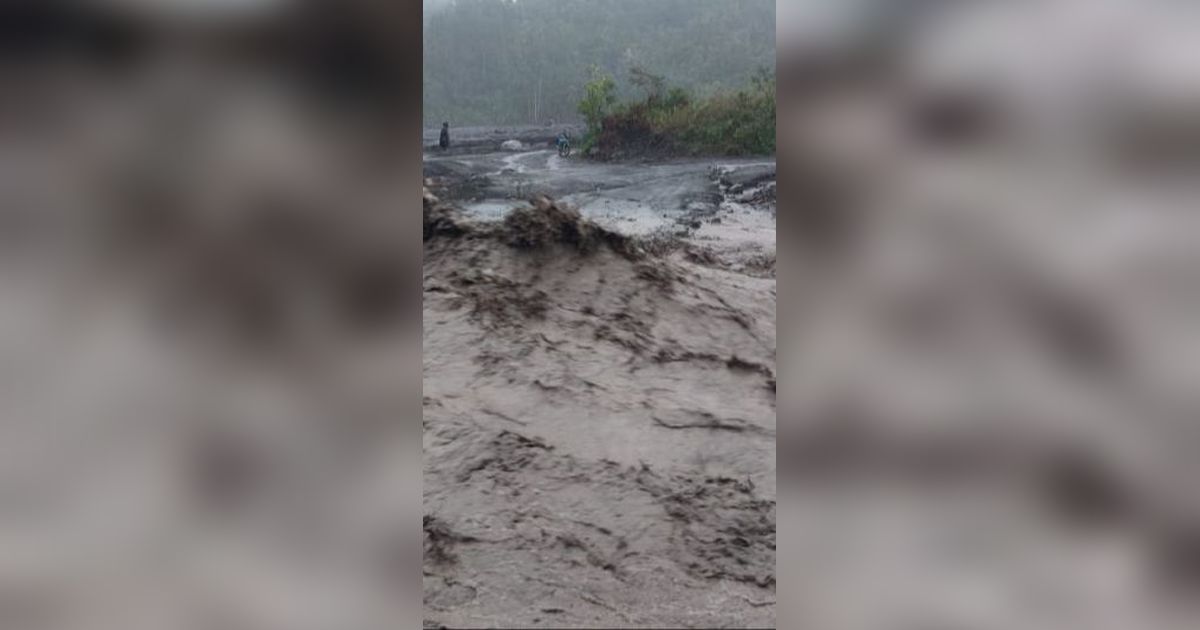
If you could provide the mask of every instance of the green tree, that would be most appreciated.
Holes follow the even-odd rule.
[[[578,111],[583,117],[588,127],[589,136],[593,136],[599,132],[603,119],[610,114],[617,102],[616,89],[616,84],[613,78],[593,65],[590,72],[592,79],[585,85],[584,98],[578,103]]]

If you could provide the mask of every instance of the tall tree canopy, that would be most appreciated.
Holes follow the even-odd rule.
[[[449,120],[458,125],[580,120],[577,108],[593,65],[617,78],[617,94],[623,99],[644,96],[644,89],[636,86],[629,70],[634,67],[701,95],[746,85],[760,68],[775,70],[775,0],[444,0],[426,4],[424,39],[424,116],[427,126]]]

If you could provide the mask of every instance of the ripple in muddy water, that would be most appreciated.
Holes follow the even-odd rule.
[[[456,582],[452,580],[436,580],[442,584],[426,588],[425,604],[431,608],[438,610],[447,610],[467,603],[475,599],[477,595],[477,591],[474,587]]]
[[[567,196],[563,200],[579,208],[582,215],[602,226],[624,234],[635,235],[642,235],[673,228],[678,217],[682,215],[681,211],[664,211],[640,202],[604,199],[580,200],[574,197]],[[462,205],[465,214],[470,217],[483,220],[501,220],[511,210],[522,205],[518,200],[484,200],[468,203]]]

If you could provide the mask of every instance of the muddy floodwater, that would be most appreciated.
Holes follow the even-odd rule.
[[[631,163],[599,163],[576,156],[560,157],[535,130],[526,130],[518,146],[493,130],[462,138],[468,146],[425,154],[424,399],[425,627],[773,627],[775,619],[775,220],[773,159],[694,159]]]
[[[775,161],[773,157],[726,158],[695,158],[607,163],[586,159],[575,154],[563,158],[552,148],[553,132],[540,127],[506,128],[510,136],[524,138],[517,149],[503,150],[502,144],[514,141],[493,129],[475,128],[465,135],[462,145],[443,152],[435,146],[426,150],[424,171],[428,185],[444,200],[453,202],[469,216],[483,220],[497,220],[536,194],[544,194],[577,207],[585,218],[623,234],[668,236],[685,240],[708,249],[720,250],[737,258],[775,256]]]

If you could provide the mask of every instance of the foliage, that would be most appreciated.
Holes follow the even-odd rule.
[[[774,76],[763,67],[751,80],[749,86],[737,91],[722,91],[702,99],[695,99],[683,88],[673,87],[661,98],[661,89],[649,92],[645,99],[620,106],[602,121],[601,128],[592,140],[600,157],[612,157],[621,154],[646,153],[742,155],[757,154],[773,154],[775,150],[776,85]]]
[[[591,71],[592,78],[585,86],[585,95],[578,105],[578,112],[582,115],[590,133],[598,132],[602,120],[611,113],[612,109],[617,104],[616,83],[612,77],[593,67]]]
[[[596,67],[592,67],[591,72],[592,79],[585,85],[585,95],[578,105],[578,112],[582,115],[587,126],[587,130],[580,146],[580,150],[586,152],[594,146],[602,125],[602,121],[611,113],[618,100],[616,94],[616,83],[612,77],[604,73]]]
[[[690,105],[691,101],[691,97],[685,89],[678,87],[674,87],[670,89],[663,106],[668,110],[672,110]]]

